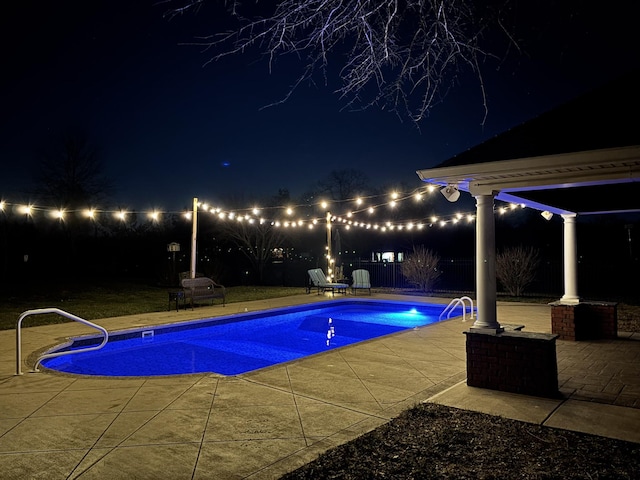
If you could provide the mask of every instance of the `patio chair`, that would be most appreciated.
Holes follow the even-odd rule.
[[[336,292],[346,294],[347,289],[350,285],[343,283],[337,283],[329,282],[321,268],[307,270],[309,275],[312,286],[317,289],[317,293],[319,294],[326,291],[331,291],[333,296]]]
[[[357,269],[352,272],[352,276],[353,280],[351,287],[353,295],[356,295],[358,289],[368,289],[370,295],[371,295],[371,291],[370,276],[368,270],[364,269]]]

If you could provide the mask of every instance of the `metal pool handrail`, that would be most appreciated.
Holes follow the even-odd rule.
[[[103,342],[99,345],[76,350],[50,353],[41,355],[36,361],[33,372],[39,372],[38,367],[42,360],[75,353],[91,351],[100,349],[107,343],[109,334],[105,328],[60,309],[56,308],[44,308],[40,309],[29,310],[22,313],[18,319],[16,331],[16,375],[22,375],[21,366],[21,323],[28,316],[40,314],[58,314],[67,318],[84,324],[101,331],[104,336]]]
[[[439,317],[439,320],[442,320],[443,316],[448,312],[447,319],[450,318],[451,314],[453,310],[458,304],[462,304],[463,314],[463,322],[466,321],[466,314],[465,305],[464,301],[467,300],[470,304],[470,317],[473,318],[473,300],[467,296],[463,296],[458,298],[453,299],[442,312]]]

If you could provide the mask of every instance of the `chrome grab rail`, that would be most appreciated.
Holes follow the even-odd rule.
[[[448,313],[447,318],[448,320],[451,315],[454,308],[458,305],[462,305],[463,313],[463,322],[466,322],[466,317],[465,300],[469,301],[470,307],[470,317],[473,318],[473,311],[474,307],[473,304],[473,300],[467,296],[463,296],[458,298],[453,299],[442,312],[439,317],[441,321],[445,313]]]
[[[53,313],[58,314],[72,320],[85,324],[102,332],[104,339],[100,345],[74,350],[44,354],[38,357],[34,366],[33,372],[39,372],[38,367],[42,360],[76,353],[97,350],[103,347],[108,342],[108,333],[105,328],[60,309],[56,308],[43,308],[39,309],[29,310],[22,313],[18,319],[16,331],[16,375],[22,375],[21,366],[21,323],[28,316],[40,314],[49,314]]]

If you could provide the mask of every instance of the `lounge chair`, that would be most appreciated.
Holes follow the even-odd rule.
[[[350,285],[343,283],[333,283],[328,281],[322,269],[321,268],[317,268],[308,270],[308,274],[310,278],[312,286],[317,289],[318,294],[327,291],[331,291],[333,296],[336,292],[346,294],[347,289]]]
[[[370,276],[368,270],[362,269],[357,269],[352,272],[352,276],[353,280],[351,287],[353,295],[356,295],[358,289],[368,289],[370,295],[371,295],[371,291]]]

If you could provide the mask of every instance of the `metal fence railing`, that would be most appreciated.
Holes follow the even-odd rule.
[[[588,263],[582,262],[578,264],[578,287],[580,296],[584,298],[613,299],[622,296],[634,295],[640,299],[640,282],[633,273],[633,269],[637,269],[637,265],[632,262],[625,263],[605,262]],[[439,266],[441,274],[434,288],[435,292],[475,292],[475,258],[440,258]],[[360,268],[369,270],[372,287],[405,289],[417,287],[406,280],[402,272],[402,262],[376,262],[365,260],[352,260],[343,264],[343,275],[349,279],[353,270]],[[564,276],[562,260],[542,261],[537,268],[535,278],[525,291],[524,296],[562,297],[564,291]],[[292,286],[305,285],[308,280],[307,269],[319,266],[315,264],[291,262],[287,267],[286,274],[279,276],[274,283]],[[506,293],[498,281],[497,288],[499,293]]]

